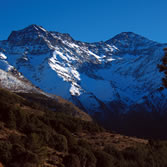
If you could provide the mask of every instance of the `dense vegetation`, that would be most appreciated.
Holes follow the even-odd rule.
[[[165,55],[164,56],[162,59],[162,64],[158,65],[158,67],[160,71],[160,72],[164,72],[165,76],[162,80],[163,81],[163,85],[166,89],[167,87],[167,48],[164,48]]]
[[[94,147],[87,141],[83,138],[78,138],[77,133],[97,134],[106,131],[93,122],[80,120],[67,114],[71,112],[72,107],[64,107],[64,104],[57,105],[56,113],[50,110],[38,101],[28,100],[20,96],[2,89],[0,89],[0,163],[1,161],[5,167],[29,167],[44,166],[73,167],[142,167],[150,167],[154,166],[163,167],[167,166],[167,142],[163,141],[164,142],[150,140],[148,144],[137,144],[133,147],[129,147],[125,149],[120,150],[113,147],[112,143],[105,145],[105,142],[102,149],[99,147]],[[41,103],[45,104],[44,101]],[[33,95],[29,95],[29,97]]]

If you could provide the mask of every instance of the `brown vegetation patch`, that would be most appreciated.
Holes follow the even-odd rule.
[[[147,144],[148,142],[148,140],[132,137],[124,136],[119,134],[115,134],[110,132],[104,132],[89,134],[91,133],[84,132],[86,133],[79,133],[77,134],[79,139],[83,139],[87,141],[91,146],[92,144],[94,148],[103,150],[105,146],[110,145],[111,145],[118,150],[123,150],[130,147],[134,147],[138,144]]]

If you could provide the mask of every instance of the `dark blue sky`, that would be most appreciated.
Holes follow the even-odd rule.
[[[48,30],[52,30],[65,33],[69,33],[74,39],[83,41],[92,42],[97,41],[106,40],[121,32],[130,31],[137,33],[156,41],[161,42],[167,43],[167,0],[0,0],[0,40],[6,39],[12,30],[18,30],[23,28],[31,24],[41,25]]]

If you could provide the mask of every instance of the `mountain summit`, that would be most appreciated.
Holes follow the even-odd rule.
[[[112,44],[116,46],[118,48],[124,52],[126,51],[129,52],[133,52],[146,49],[150,47],[154,47],[154,46],[158,45],[158,43],[154,41],[148,39],[140,35],[136,34],[132,32],[123,32],[119,34],[109,40],[106,41],[107,44]]]
[[[47,35],[47,31],[42,28],[42,27],[35,25],[31,25],[26,28],[22,30],[18,31],[13,31],[8,38],[8,41],[13,44],[18,45],[25,45],[29,42],[35,41],[35,39],[37,43],[39,41],[36,39],[41,39],[41,37],[46,37]]]
[[[3,55],[6,56],[6,61],[13,66],[34,84],[46,92],[56,94],[65,98],[73,102],[91,114],[102,113],[104,114],[109,112],[128,112],[135,105],[141,105],[147,108],[148,102],[150,106],[153,103],[157,104],[159,100],[166,101],[166,98],[159,98],[164,92],[157,92],[157,90],[162,84],[161,80],[163,76],[159,71],[156,64],[160,64],[163,56],[163,48],[167,46],[164,44],[158,43],[131,32],[124,32],[119,34],[105,42],[87,43],[79,41],[75,41],[69,34],[64,34],[52,31],[46,31],[43,27],[35,25],[31,25],[22,30],[12,32],[7,41],[0,41],[0,50]],[[162,106],[155,105],[154,108],[160,110]],[[152,111],[153,107],[148,110]],[[154,96],[154,100],[150,98]],[[145,102],[147,98],[147,104]]]

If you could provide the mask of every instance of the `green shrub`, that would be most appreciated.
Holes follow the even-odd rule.
[[[103,151],[95,151],[94,153],[97,160],[97,164],[96,167],[115,167],[115,162],[111,155],[110,155]]]
[[[74,154],[71,154],[67,156],[63,159],[63,165],[64,163],[65,167],[81,167],[80,162],[78,155]]]
[[[10,163],[10,162],[12,158],[11,149],[12,151],[12,144],[10,142],[4,141],[0,141],[0,160],[3,164],[7,164]]]
[[[10,110],[8,112],[8,120],[7,127],[11,129],[16,129],[16,119],[14,111]]]
[[[81,139],[79,141],[78,139],[78,144],[79,146],[91,151],[92,149],[91,145],[85,140]]]
[[[51,141],[48,142],[51,143],[51,146],[58,151],[63,152],[67,152],[68,150],[67,140],[66,137],[60,134],[55,134],[51,137]]]
[[[107,145],[105,146],[103,151],[109,154],[113,157],[120,161],[123,157],[120,151],[116,150],[112,145]]]
[[[73,147],[70,151],[70,153],[75,154],[79,157],[80,162],[81,166],[91,167],[95,167],[96,165],[96,158],[93,153],[89,150],[87,150],[84,148],[77,145]]]

